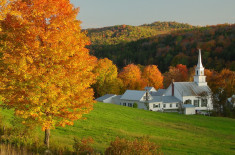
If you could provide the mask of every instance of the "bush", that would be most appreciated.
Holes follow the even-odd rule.
[[[134,103],[133,106],[133,108],[138,108],[138,104],[136,103]]]
[[[76,138],[74,138],[74,142],[73,146],[75,153],[80,154],[78,155],[82,154],[86,154],[84,155],[90,154],[94,154],[94,150],[92,146],[91,148],[91,144],[95,143],[94,142],[94,140],[90,137],[88,138],[83,138],[80,140],[79,140]]]
[[[111,142],[110,146],[106,149],[105,154],[108,155],[127,155],[125,154],[132,155],[144,155],[142,154],[151,155],[157,155],[161,154],[160,149],[159,151],[159,146],[154,143],[150,142],[149,143],[149,139],[145,137],[140,139],[136,139],[133,141],[128,140],[124,139],[121,139],[117,137],[115,141]]]

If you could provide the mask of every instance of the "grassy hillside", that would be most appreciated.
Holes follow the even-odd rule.
[[[149,136],[150,140],[160,145],[164,154],[235,154],[235,119],[201,116],[188,116],[171,113],[159,113],[115,105],[102,103],[98,103],[94,105],[94,110],[86,116],[87,120],[76,121],[74,126],[68,126],[64,128],[58,128],[52,131],[51,143],[55,143],[72,148],[73,140],[74,137],[92,137],[95,141],[94,146],[97,150],[102,151],[109,145],[110,141],[114,140],[116,136],[124,138],[131,139],[142,136]],[[9,112],[3,111],[6,115]]]

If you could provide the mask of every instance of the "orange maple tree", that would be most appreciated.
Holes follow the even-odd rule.
[[[80,23],[76,18],[78,11],[68,0],[15,0],[9,3],[11,10],[1,22],[2,28],[0,47],[1,46],[0,52],[2,53],[0,66],[1,76],[3,83],[1,87],[0,92],[4,99],[4,104],[10,108],[14,108],[15,114],[27,120],[34,121],[36,125],[40,125],[45,132],[45,143],[49,149],[49,140],[50,130],[58,126],[72,125],[74,120],[81,119],[83,115],[92,110],[94,101],[93,98],[93,91],[89,86],[95,82],[95,76],[92,71],[96,62],[96,58],[89,55],[89,51],[84,47],[90,43],[85,33],[81,32]]]
[[[133,64],[130,64],[123,68],[123,69],[119,74],[118,76],[122,79],[125,89],[139,90],[144,88],[145,84],[143,78],[142,80],[141,74],[142,74],[138,66],[137,66]]]
[[[165,73],[164,74],[164,87],[167,88],[169,86],[173,79],[175,80],[173,81],[180,82],[187,81],[189,76],[188,74],[188,70],[186,65],[179,64],[175,67],[170,66],[169,68],[169,71]]]
[[[143,78],[145,79],[148,86],[152,86],[156,88],[155,89],[163,88],[163,77],[161,73],[156,65],[148,65],[150,66],[146,66],[144,69],[143,74]]]

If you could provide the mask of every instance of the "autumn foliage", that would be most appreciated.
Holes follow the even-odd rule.
[[[130,64],[123,68],[123,70],[118,74],[120,75],[118,75],[120,79],[122,79],[125,89],[138,90],[140,90],[144,88],[145,84],[141,76],[142,73],[141,72],[138,66],[137,66],[133,64]]]
[[[108,155],[145,155],[158,155],[162,154],[160,150],[159,146],[154,143],[150,142],[147,138],[136,139],[132,141],[130,140],[122,139],[117,137],[115,140],[116,141],[111,142],[110,146],[106,149],[105,154]]]
[[[9,107],[15,109],[15,114],[27,120],[33,120],[36,124],[41,126],[43,130],[48,129],[52,129],[56,126],[72,125],[74,120],[81,119],[83,115],[89,112],[93,107],[93,91],[89,86],[95,82],[95,76],[92,72],[96,62],[96,58],[89,55],[89,51],[84,46],[91,44],[85,33],[81,32],[80,21],[75,20],[78,12],[68,0],[51,0],[47,1],[43,0],[15,0],[9,4],[11,9],[1,22],[2,31],[1,35],[0,50],[2,54],[0,68],[3,84],[0,91],[4,98],[4,104]]]
[[[146,82],[148,86],[152,86],[156,89],[164,88],[163,87],[163,77],[161,73],[156,65],[151,65],[147,66],[144,68],[143,75],[142,75]]]
[[[175,82],[181,82],[188,81],[188,70],[186,65],[179,64],[177,65],[176,66],[176,67],[169,66],[171,67],[169,67],[169,71],[165,73],[164,74],[164,87],[167,88],[169,86],[173,79],[174,79]]]
[[[123,85],[121,80],[117,77],[118,75],[118,73],[116,65],[114,65],[112,61],[106,58],[102,59],[100,59],[97,63],[96,67],[94,69],[94,73],[97,75],[96,82],[93,86],[94,89],[96,93],[96,97],[105,95],[106,94],[119,94],[120,90],[122,86]]]

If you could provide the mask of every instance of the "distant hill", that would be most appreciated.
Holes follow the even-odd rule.
[[[50,140],[52,148],[56,143],[63,150],[64,147],[68,148],[72,150],[74,137],[80,138],[85,137],[92,137],[95,142],[93,146],[95,150],[103,152],[117,136],[122,138],[131,139],[144,136],[149,136],[150,140],[160,146],[163,153],[166,154],[182,155],[191,154],[235,154],[235,120],[230,118],[201,116],[198,115],[188,116],[175,113],[165,113],[149,111],[105,103],[98,103],[94,105],[94,110],[90,113],[86,115],[87,119],[85,120],[76,121],[73,126],[59,127],[54,130],[51,130],[51,138]],[[1,110],[1,115],[4,116],[4,122],[10,117],[12,117],[12,111],[10,114],[8,110]],[[37,135],[41,137],[36,140],[42,143],[43,137],[43,131],[39,129]]]
[[[139,26],[121,25],[92,29],[87,29],[88,35],[91,39],[92,44],[95,45],[110,45],[122,43],[126,43],[131,41],[135,41],[140,39],[154,36],[167,33],[173,30],[186,29],[192,28],[196,27],[188,24],[184,24],[175,22],[155,22],[151,24],[146,24]]]
[[[138,26],[117,26],[98,29],[92,29],[88,30],[88,36],[90,36],[92,44],[89,48],[91,49],[91,53],[100,58],[106,57],[112,60],[120,68],[130,63],[145,65],[152,64],[158,65],[159,69],[163,72],[167,71],[169,66],[174,66],[180,63],[192,67],[196,64],[197,60],[198,48],[202,48],[203,65],[208,69],[213,69],[219,71],[225,68],[235,71],[235,24],[225,24],[213,26],[197,27],[186,24],[182,24],[174,22],[155,22],[155,23]]]

